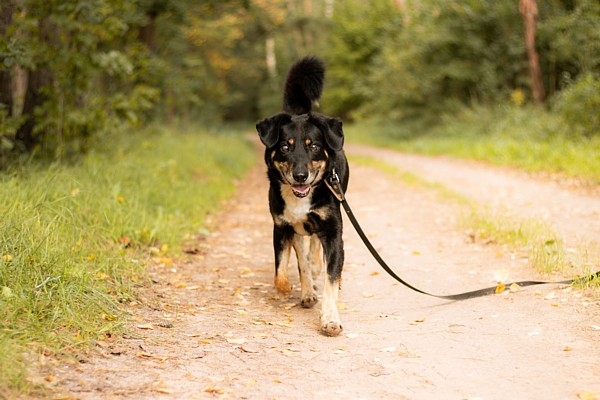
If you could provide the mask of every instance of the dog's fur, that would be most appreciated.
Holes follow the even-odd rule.
[[[324,260],[327,266],[327,275],[322,296],[321,317],[321,330],[325,335],[337,336],[342,330],[337,303],[344,260],[340,204],[325,183],[334,168],[339,177],[343,190],[347,188],[349,177],[349,168],[343,149],[344,136],[341,121],[312,111],[312,105],[321,97],[325,70],[323,62],[318,58],[306,57],[294,64],[288,73],[284,89],[283,111],[257,123],[256,128],[265,147],[265,160],[270,187],[269,192],[269,204],[274,223],[273,240],[275,256],[275,285],[280,293],[290,294],[292,286],[288,279],[288,264],[293,246],[297,257],[301,288],[301,306],[311,309],[318,301],[313,281],[319,275]]]

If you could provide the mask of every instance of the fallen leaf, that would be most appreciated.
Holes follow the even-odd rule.
[[[166,266],[172,266],[174,265],[174,261],[171,258],[167,257],[161,257],[157,260],[158,262],[158,263],[163,265]],[[160,250],[159,251],[160,253]]]
[[[563,349],[563,351],[567,352],[571,351],[571,347],[569,346],[565,346]]]
[[[165,394],[171,394],[175,393],[171,390],[163,388],[155,388],[152,390],[158,393]]]
[[[150,324],[141,324],[136,326],[138,327],[136,328],[146,330],[150,330],[154,329],[152,325]]]
[[[259,353],[260,351],[258,348],[253,346],[253,345],[245,343],[247,344],[241,344],[240,348],[243,352],[250,353]]]
[[[521,288],[517,283],[513,283],[510,287],[511,288],[509,288],[511,292],[516,292],[520,290],[521,290]]]
[[[551,292],[547,295],[543,297],[544,300],[548,300],[557,298],[557,296],[553,290],[552,292]]]
[[[499,282],[497,286],[496,285],[495,294],[497,294],[502,293],[505,289],[505,285],[503,283]]]
[[[579,399],[584,400],[600,400],[600,392],[595,392],[584,390],[580,391],[577,395]]]
[[[203,392],[214,394],[223,394],[223,390],[218,388],[207,388],[203,390],[205,391]]]
[[[232,339],[227,339],[227,342],[231,344],[241,345],[242,344],[246,342],[246,339],[244,338],[234,338]]]

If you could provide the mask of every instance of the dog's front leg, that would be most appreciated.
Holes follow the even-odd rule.
[[[327,265],[327,276],[325,281],[322,300],[321,317],[321,332],[328,336],[336,336],[340,334],[343,329],[340,318],[338,308],[338,303],[339,291],[341,283],[341,276],[344,260],[344,256],[343,243],[340,231],[334,233],[333,237],[328,238],[326,237],[322,239],[322,243]]]
[[[311,308],[319,301],[315,291],[313,281],[312,270],[309,260],[310,255],[307,252],[307,247],[305,241],[305,236],[303,236],[296,234],[293,241],[293,246],[297,256],[298,266],[301,285],[301,306],[305,308]]]
[[[292,289],[292,285],[288,278],[288,268],[291,250],[292,240],[294,233],[293,229],[288,226],[282,226],[274,225],[273,241],[275,260],[275,269],[274,284],[279,292],[285,295],[289,295]]]

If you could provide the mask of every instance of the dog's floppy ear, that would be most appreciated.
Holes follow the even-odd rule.
[[[342,127],[342,122],[340,119],[328,117],[323,115],[317,114],[312,114],[311,118],[314,124],[321,129],[327,144],[332,150],[337,151],[342,150],[344,142],[344,135]]]
[[[282,125],[287,122],[291,121],[291,115],[284,113],[280,113],[271,117],[263,119],[256,124],[256,128],[258,132],[260,140],[267,148],[270,148],[277,144],[279,140],[279,132]]]

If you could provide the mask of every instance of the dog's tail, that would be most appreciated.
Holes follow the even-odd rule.
[[[287,76],[284,89],[284,95],[283,110],[296,116],[310,112],[314,103],[320,98],[323,88],[325,67],[323,61],[318,58],[309,56],[301,59],[294,64],[290,69]]]

